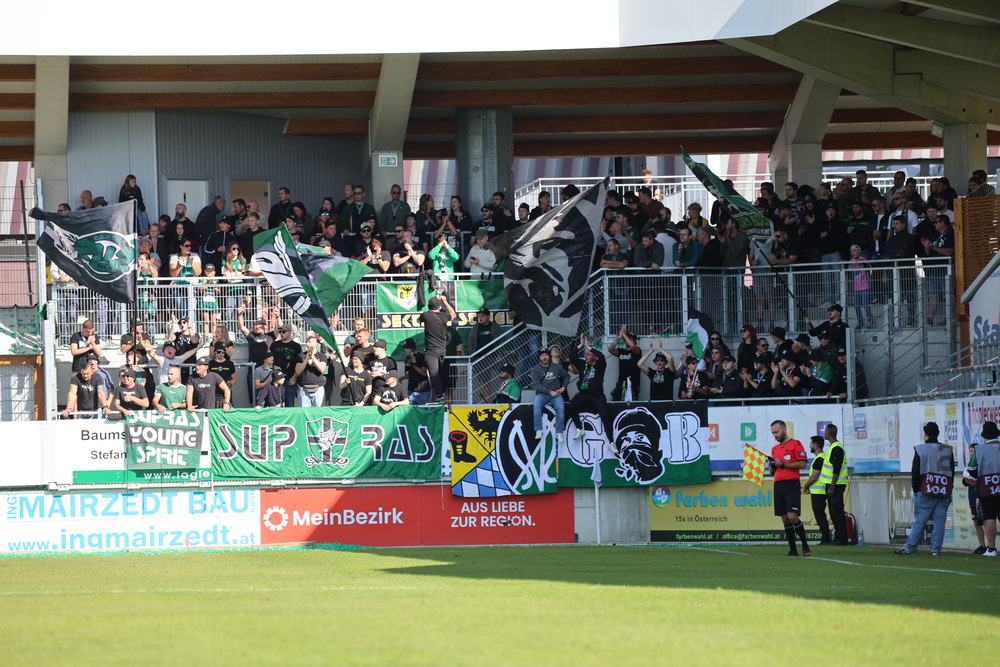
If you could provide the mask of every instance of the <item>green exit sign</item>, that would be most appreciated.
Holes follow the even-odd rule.
[[[378,153],[378,168],[393,168],[398,167],[398,153]]]

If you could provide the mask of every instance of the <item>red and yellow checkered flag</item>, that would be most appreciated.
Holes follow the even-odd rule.
[[[767,464],[766,457],[763,453],[748,444],[745,444],[742,472],[744,478],[762,487],[764,471]]]

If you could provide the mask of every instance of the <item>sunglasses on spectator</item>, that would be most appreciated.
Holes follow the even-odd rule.
[[[710,337],[710,340],[713,341],[721,341],[721,337],[714,336],[716,337]]]
[[[280,328],[276,330],[280,333],[284,333],[288,331],[288,330],[284,328]]]
[[[190,243],[185,243],[187,244],[182,244],[181,248],[182,247],[185,248],[190,248],[192,247]]]

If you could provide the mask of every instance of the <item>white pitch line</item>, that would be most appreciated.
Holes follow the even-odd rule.
[[[257,587],[237,588],[185,588],[163,589],[144,589],[122,590],[118,589],[104,590],[59,591],[0,591],[0,597],[23,596],[89,595],[113,595],[183,593],[268,593],[314,591],[387,591],[418,590],[416,587],[359,587],[316,587],[302,588],[298,587],[278,588],[261,588]]]
[[[913,567],[860,563],[851,561],[829,558],[810,556],[810,560],[833,562],[834,563],[865,567],[932,572],[946,573],[964,576],[979,576],[973,573],[934,568],[917,568]],[[726,554],[748,556],[755,555],[750,553],[711,548],[682,545],[682,548],[703,551],[708,551]]]

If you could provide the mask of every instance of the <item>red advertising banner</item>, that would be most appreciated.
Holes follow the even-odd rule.
[[[270,489],[261,491],[261,536],[263,545],[311,542],[354,544],[366,546],[418,546],[562,543],[572,543],[575,539],[572,489],[563,489],[554,494],[498,498],[465,499],[453,496],[449,486],[435,485],[389,487]]]

